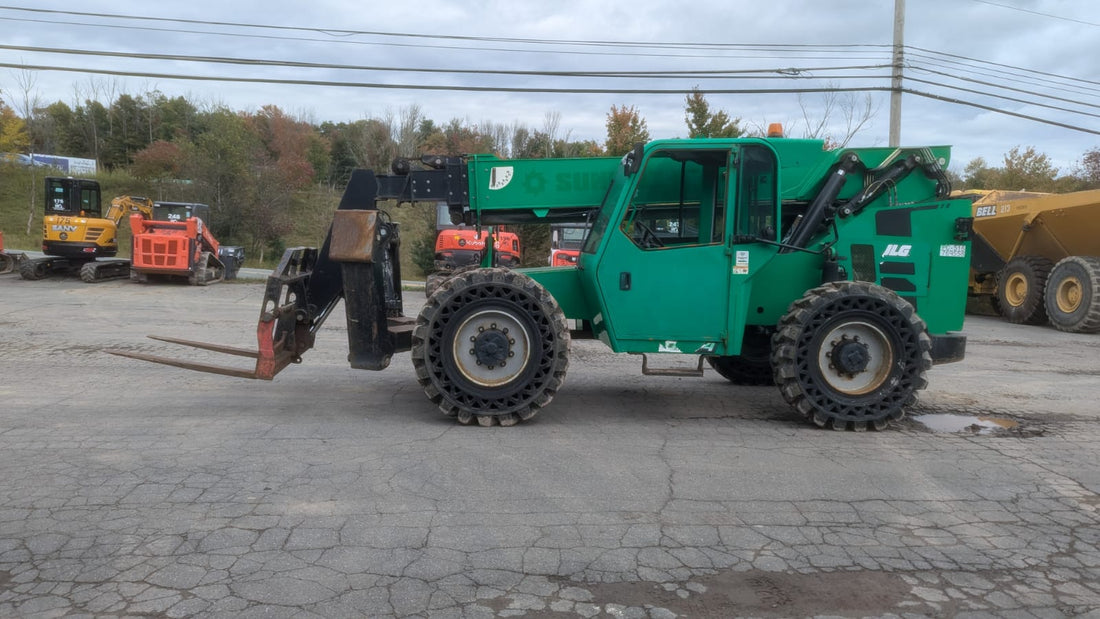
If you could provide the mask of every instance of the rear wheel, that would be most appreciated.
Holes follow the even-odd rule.
[[[446,415],[455,417],[462,424],[512,425],[532,417],[551,400],[565,379],[570,345],[568,327],[563,313],[551,295],[540,285],[526,276],[506,269],[492,268],[457,273],[429,298],[418,318],[413,335],[411,356],[418,380],[428,396]]]
[[[1100,331],[1100,258],[1094,257],[1070,256],[1057,263],[1051,271],[1046,287],[1045,300],[1045,308],[1051,324],[1059,330],[1076,333],[1091,333]]]
[[[780,322],[772,355],[775,379],[785,400],[818,426],[844,430],[884,429],[890,421],[903,418],[905,407],[916,402],[916,392],[928,385],[924,374],[931,366],[931,342],[924,323],[909,304],[891,291],[869,282],[831,282],[814,289],[794,303]]]
[[[14,268],[15,264],[15,260],[10,256],[4,253],[0,253],[0,274],[5,274],[11,272]]]
[[[707,357],[707,361],[717,373],[735,385],[756,386],[774,384],[773,370],[771,364],[771,333],[766,331],[749,330],[745,334],[742,346],[742,354],[737,356],[719,356]]]
[[[1044,299],[1044,292],[1052,266],[1052,262],[1044,258],[1032,256],[1021,256],[1009,261],[998,274],[996,296],[1000,313],[1008,321],[1017,324],[1044,324],[1047,320]]]

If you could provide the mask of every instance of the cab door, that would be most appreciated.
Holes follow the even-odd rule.
[[[669,147],[653,150],[639,170],[627,204],[618,220],[610,222],[604,253],[597,268],[597,280],[605,311],[603,318],[614,350],[625,352],[721,352],[726,335],[730,288],[731,254],[727,243],[732,217],[727,199],[730,195],[732,150],[728,148]]]

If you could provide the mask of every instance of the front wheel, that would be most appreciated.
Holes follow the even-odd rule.
[[[489,268],[458,273],[446,281],[428,300],[420,314],[413,335],[411,356],[418,380],[428,396],[446,415],[456,417],[460,423],[469,424],[475,421],[484,426],[498,424],[508,426],[530,418],[549,403],[564,381],[568,364],[570,338],[564,314],[551,295],[539,284],[525,275],[501,268]]]
[[[1070,256],[1057,263],[1050,273],[1045,294],[1045,304],[1051,325],[1060,330],[1073,333],[1092,333],[1100,331],[1100,257]]]
[[[780,322],[772,355],[775,379],[785,400],[818,426],[844,430],[884,429],[890,421],[903,418],[905,407],[916,402],[916,392],[928,385],[924,374],[931,366],[931,342],[924,323],[911,305],[891,291],[869,282],[831,282],[811,290],[793,304]]]

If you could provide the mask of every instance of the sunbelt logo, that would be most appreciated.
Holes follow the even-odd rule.
[[[882,257],[907,257],[911,255],[912,245],[906,244],[902,245],[896,244],[889,244],[882,254]]]

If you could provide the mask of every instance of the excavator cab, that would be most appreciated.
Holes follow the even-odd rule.
[[[59,216],[98,218],[102,217],[102,208],[100,188],[98,182],[91,180],[62,177],[46,177],[46,193],[45,214]]]

